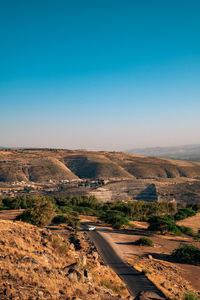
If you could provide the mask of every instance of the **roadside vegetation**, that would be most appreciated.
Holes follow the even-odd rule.
[[[186,208],[180,208],[176,214],[174,215],[174,219],[178,221],[178,220],[182,220],[188,217],[194,216],[196,215],[196,211],[190,207]]]
[[[200,265],[200,249],[192,245],[186,244],[182,244],[181,246],[172,253],[172,257],[181,262],[190,264],[199,265]]]
[[[33,199],[30,203],[28,208],[20,215],[19,215],[17,219],[35,225],[39,226],[48,225],[52,222],[52,220],[56,214],[54,205],[53,204],[50,200],[45,198],[46,197],[42,197],[39,199]]]
[[[153,247],[154,246],[152,240],[146,237],[142,237],[136,241],[135,244],[141,246],[146,246]]]
[[[113,228],[118,230],[126,226],[131,226],[129,221],[145,221],[149,222],[149,230],[154,231],[159,231],[161,234],[170,233],[181,235],[185,234],[196,238],[200,237],[191,228],[184,226],[180,226],[176,224],[176,220],[181,220],[190,216],[194,216],[198,210],[200,212],[200,205],[198,204],[192,205],[185,208],[181,207],[178,209],[174,203],[145,202],[141,201],[129,202],[120,201],[103,203],[99,201],[93,196],[80,196],[74,197],[70,196],[66,197],[54,197],[24,195],[13,198],[0,198],[0,209],[26,209],[19,218],[24,221],[37,225],[48,225],[52,223],[58,224],[63,223],[74,228],[76,228],[79,224],[79,214],[96,216],[106,223],[110,224]]]
[[[79,221],[78,214],[92,215],[96,216],[116,229],[120,229],[124,226],[128,226],[130,220],[147,220],[152,214],[171,213],[175,211],[174,205],[170,203],[166,203],[150,202],[152,203],[138,201],[136,202],[130,202],[126,203],[122,201],[102,203],[93,196],[63,197],[55,197],[51,198],[42,196],[25,196],[25,195],[12,198],[6,198],[0,199],[0,209],[25,209],[25,211],[20,218],[24,221],[37,225],[47,225],[52,222],[59,223],[63,222],[70,226],[75,227],[79,225]],[[47,218],[43,217],[46,213]]]
[[[172,215],[161,215],[157,216],[154,216],[148,219],[149,227],[147,228],[151,231],[157,231],[163,234],[169,233],[179,235],[184,235],[184,234],[192,237],[196,239],[200,238],[200,235],[195,233],[192,228],[185,226],[181,226],[176,224],[175,220],[176,220],[174,216]]]
[[[191,291],[190,291],[186,293],[185,294],[183,298],[183,300],[199,300],[199,298],[197,294]]]

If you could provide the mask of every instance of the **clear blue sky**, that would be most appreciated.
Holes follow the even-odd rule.
[[[0,6],[0,146],[54,147],[120,150],[148,146],[167,146],[200,143],[200,0],[166,0],[78,0],[23,0],[1,0]]]

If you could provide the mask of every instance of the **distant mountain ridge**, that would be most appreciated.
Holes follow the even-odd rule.
[[[46,182],[50,180],[59,180],[95,179],[107,179],[111,178],[126,179],[144,179],[173,178],[178,178],[182,177],[191,178],[200,178],[200,162],[179,161],[150,157],[146,157],[120,152],[103,152],[62,150],[52,149],[50,150],[43,149],[39,150],[20,150],[0,151],[0,182],[14,182],[21,181]]]
[[[138,148],[133,149],[126,151],[129,153],[139,155],[147,156],[164,158],[179,159],[183,160],[200,161],[200,144],[195,144],[193,145],[186,145],[171,147],[158,147]]]

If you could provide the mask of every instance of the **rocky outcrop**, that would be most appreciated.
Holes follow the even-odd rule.
[[[95,249],[82,234],[77,234],[80,241],[81,249],[76,250],[69,239],[71,231],[61,229],[62,236],[53,234],[50,230],[38,228],[22,222],[0,221],[0,299],[5,300],[11,299],[30,300],[61,299],[59,300],[74,299],[81,299],[87,300],[92,299],[96,300],[107,299],[126,299],[129,294],[124,285],[116,274],[102,263],[97,254]]]

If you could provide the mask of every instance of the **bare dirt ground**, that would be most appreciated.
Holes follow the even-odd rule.
[[[181,299],[186,291],[193,291],[200,294],[200,267],[187,264],[181,264],[172,260],[170,256],[174,249],[178,249],[181,243],[188,243],[200,247],[200,242],[193,240],[191,237],[183,236],[152,234],[147,231],[147,223],[143,222],[132,222],[135,226],[134,230],[127,229],[116,231],[105,225],[96,223],[96,218],[90,217],[84,217],[83,221],[89,221],[97,227],[98,231],[112,246],[119,255],[138,270],[145,272],[147,276],[165,295],[171,299]],[[154,242],[154,247],[138,246],[134,244],[136,240],[144,236],[148,237]]]
[[[182,225],[187,226],[191,228],[196,232],[198,232],[199,229],[200,231],[200,213],[197,213],[196,216],[190,217],[188,218],[177,222],[178,225]]]
[[[4,210],[0,211],[0,220],[13,220],[20,214],[24,211],[23,209],[20,209],[16,210]]]

